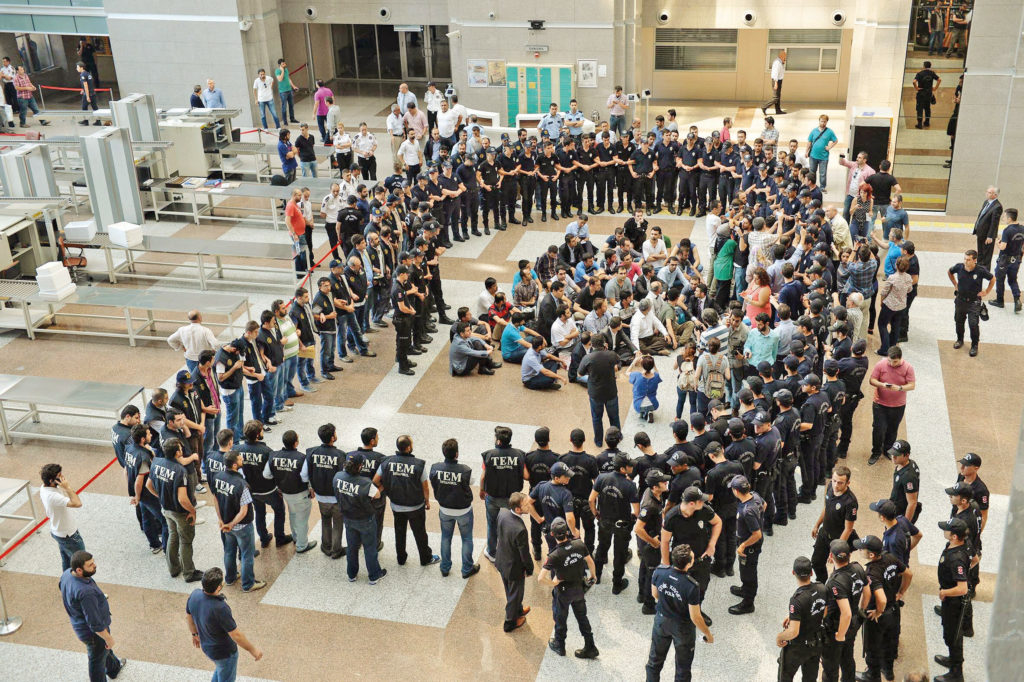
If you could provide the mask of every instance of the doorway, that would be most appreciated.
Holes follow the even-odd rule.
[[[331,29],[337,77],[349,79],[395,81],[412,80],[417,81],[450,79],[451,73],[448,29],[446,25],[420,25],[400,26],[365,24],[334,24]]]

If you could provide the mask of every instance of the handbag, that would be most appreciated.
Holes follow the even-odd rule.
[[[980,306],[979,312],[979,316],[982,321],[989,321],[989,311],[986,303],[982,302]]]
[[[299,358],[308,359],[314,359],[316,356],[316,349],[315,345],[309,345],[299,351],[298,356]]]

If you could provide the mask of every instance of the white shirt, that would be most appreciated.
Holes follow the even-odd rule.
[[[456,104],[450,109],[462,118],[463,125],[464,124],[468,123],[469,116],[468,111],[464,105]]]
[[[402,158],[403,162],[407,165],[416,165],[420,164],[420,151],[419,146],[415,141],[411,141],[407,139],[398,147],[398,156]]]
[[[390,135],[404,135],[404,125],[401,117],[393,112],[386,118],[386,128]]]
[[[442,91],[436,89],[432,92],[428,89],[423,96],[427,111],[434,112],[439,112],[440,108],[440,104],[444,99],[444,95]]]
[[[340,208],[347,206],[347,198],[348,196],[357,194],[357,183],[342,180],[339,182],[340,188],[340,196],[342,204]]]
[[[307,231],[313,223],[312,203],[309,199],[302,199],[298,204],[307,223]]]
[[[785,65],[780,58],[777,57],[772,64],[771,73],[771,79],[774,81],[779,81],[783,80],[785,72]]]
[[[167,339],[168,344],[175,350],[184,353],[186,359],[198,362],[200,353],[205,350],[214,350],[218,347],[216,338],[212,331],[198,323],[193,322],[178,329]]]
[[[404,93],[399,91],[396,96],[396,101],[399,106],[400,113],[404,115],[408,110],[408,103],[416,103],[418,107],[418,102],[415,94],[411,90]]]
[[[69,498],[64,491],[56,487],[50,487],[44,486],[39,489],[39,494],[46,514],[49,518],[51,533],[59,538],[66,538],[77,532],[78,528],[68,507]]]
[[[352,137],[347,133],[334,132],[332,139],[335,153],[338,154],[347,154],[352,152]]]
[[[254,81],[253,88],[257,93],[257,102],[272,102],[274,99],[274,90],[272,86],[275,82],[269,78],[260,79],[258,76]]]
[[[631,340],[638,349],[640,339],[649,337],[655,334],[656,331],[667,337],[668,333],[661,321],[655,315],[652,307],[645,316],[642,311],[638,310],[634,313],[629,323]]]
[[[553,323],[551,329],[551,335],[552,347],[557,351],[569,348],[560,344],[576,327],[575,322],[571,314],[565,322],[561,318],[557,318]]]
[[[359,157],[369,157],[376,144],[375,136],[372,133],[368,132],[364,135],[363,133],[357,133],[353,139],[353,147]]]
[[[326,223],[333,223],[337,222],[337,216],[340,209],[344,207],[347,196],[340,192],[337,197],[331,191],[322,199],[320,212],[326,214]]]
[[[666,255],[666,248],[663,239],[659,239],[656,244],[652,244],[649,239],[644,241],[642,249],[643,255],[645,261],[656,255]]]
[[[705,226],[708,239],[708,246],[709,250],[713,249],[717,236],[717,231],[722,222],[721,217],[709,212],[705,218],[706,222]]]
[[[478,295],[476,313],[478,316],[482,315],[486,315],[490,307],[494,302],[494,296],[492,295],[485,289]]]
[[[442,138],[449,138],[454,134],[459,114],[452,108],[445,112],[439,112],[437,116],[437,127]]]

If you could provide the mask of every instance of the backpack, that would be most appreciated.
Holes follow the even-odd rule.
[[[719,356],[715,361],[709,362],[709,370],[705,390],[705,395],[710,399],[724,400],[726,391],[726,380],[722,370],[722,366],[725,361],[723,357]]]
[[[677,388],[682,391],[693,391],[697,390],[697,374],[695,366],[692,366],[688,369],[684,369],[682,362],[678,368],[677,381]]]

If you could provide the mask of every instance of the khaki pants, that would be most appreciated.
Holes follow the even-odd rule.
[[[398,149],[405,138],[401,136],[397,136],[387,133],[390,140],[391,151],[392,155],[392,165],[399,160]]]
[[[672,330],[676,338],[678,346],[681,346],[694,337],[694,323],[689,320],[681,324],[672,321]]]
[[[188,521],[187,514],[164,510],[163,514],[168,524],[168,538],[165,556],[170,574],[174,577],[180,574],[189,575],[196,570],[193,561],[193,542],[195,535],[195,526]]]
[[[664,336],[657,333],[647,337],[639,339],[639,350],[645,354],[650,354],[669,355],[668,345]]]
[[[870,297],[866,297],[860,304],[858,307],[862,314],[862,318],[860,326],[856,333],[856,337],[859,339],[865,339],[867,335],[867,331],[870,318]]]

